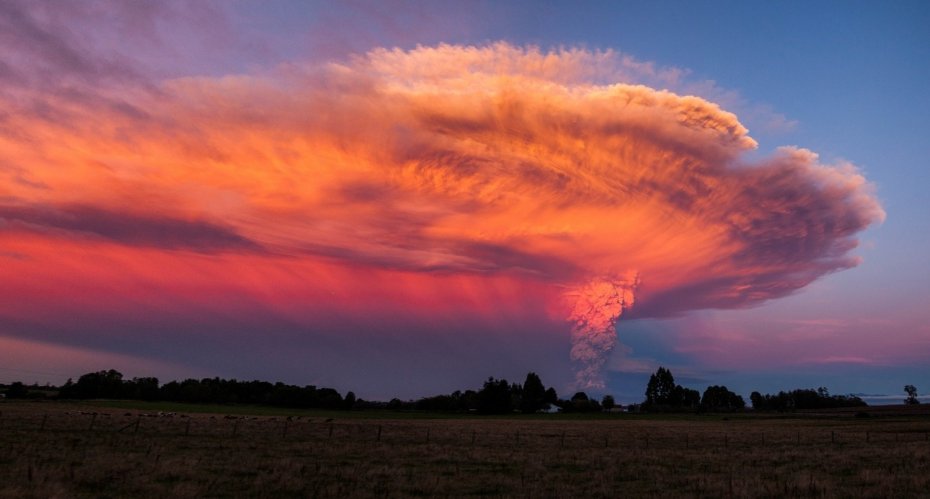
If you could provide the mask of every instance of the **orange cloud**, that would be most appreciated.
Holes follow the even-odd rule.
[[[825,274],[855,266],[856,233],[885,217],[870,185],[851,164],[822,165],[814,152],[788,146],[757,164],[745,161],[742,154],[758,146],[734,115],[703,99],[621,82],[630,63],[615,53],[578,50],[542,51],[499,43],[483,47],[439,45],[409,51],[378,49],[353,59],[320,66],[287,65],[261,75],[179,79],[162,82],[156,91],[124,85],[101,91],[110,105],[101,107],[64,95],[42,95],[46,113],[33,109],[5,118],[4,128],[18,133],[0,135],[0,233],[51,241],[198,253],[212,265],[242,257],[276,267],[363,268],[399,275],[465,275],[471,284],[486,279],[520,280],[569,292],[561,305],[578,325],[572,336],[599,338],[588,346],[576,342],[572,355],[583,364],[579,385],[599,386],[599,372],[615,339],[614,323],[625,310],[637,317],[661,317],[696,309],[744,307],[792,293]],[[611,303],[611,311],[595,321],[576,318],[579,303]],[[371,294],[391,295],[404,278],[381,283]],[[318,283],[309,278],[297,296],[319,297]],[[265,278],[258,274],[242,287],[262,289]],[[331,291],[350,286],[336,278],[326,283]],[[428,287],[430,279],[410,276],[407,280]],[[598,297],[576,298],[596,288]]]

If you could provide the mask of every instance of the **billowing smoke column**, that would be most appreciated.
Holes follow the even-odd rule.
[[[575,384],[578,389],[604,389],[603,369],[617,343],[616,323],[624,311],[633,305],[635,297],[634,292],[639,279],[633,274],[624,279],[596,278],[567,295],[575,301],[568,320],[572,321],[571,338],[572,342],[571,357],[578,367]]]

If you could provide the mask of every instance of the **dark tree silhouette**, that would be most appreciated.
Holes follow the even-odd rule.
[[[904,402],[908,405],[915,405],[920,404],[918,397],[918,393],[916,387],[913,385],[907,384],[909,385],[905,385],[904,389],[907,395],[907,397]]]
[[[846,395],[830,395],[826,389],[822,387],[818,390],[810,389],[798,389],[787,392],[781,391],[775,395],[767,394],[763,395],[758,392],[753,392],[750,397],[754,410],[787,411],[792,411],[798,409],[817,409],[847,407],[863,407],[868,405],[858,397]]]
[[[23,398],[27,398],[28,394],[28,390],[24,383],[18,381],[12,383],[7,389],[6,393],[6,397],[12,399]]]
[[[522,387],[522,394],[519,406],[522,413],[533,413],[548,408],[549,404],[546,399],[546,390],[538,375],[530,371],[527,375]]]
[[[585,404],[589,402],[589,398],[587,394],[583,391],[579,391],[572,396],[570,400],[573,403],[578,403]]]
[[[713,385],[706,389],[701,399],[700,406],[702,410],[709,411],[729,411],[742,409],[746,406],[742,397],[729,390],[724,386]]]
[[[671,403],[671,405],[687,409],[696,409],[700,406],[701,396],[697,390],[685,388],[676,384]]]
[[[497,380],[490,376],[482,388],[478,393],[478,412],[488,414],[500,414],[512,412],[513,408],[512,403],[513,403],[511,389],[509,383],[505,379]]]
[[[641,405],[642,409],[656,411],[697,409],[700,403],[700,393],[695,390],[686,388],[676,384],[672,373],[664,367],[660,367],[650,378],[645,393],[646,399]]]
[[[611,395],[604,395],[602,399],[601,404],[604,410],[609,412],[616,406],[615,398]]]
[[[765,404],[765,397],[761,393],[757,391],[753,391],[750,395],[750,400],[754,409],[762,409]]]
[[[556,404],[559,399],[556,391],[552,386],[546,390],[545,395],[545,402],[548,404]]]
[[[585,392],[579,391],[574,394],[570,400],[559,400],[556,404],[562,412],[598,412],[602,410],[600,403],[596,400],[591,399]]]
[[[114,370],[84,374],[75,384],[70,380],[59,390],[59,397],[80,399],[95,398],[118,398],[144,400],[159,400],[196,403],[215,403],[224,404],[233,403],[267,405],[300,408],[346,409],[346,403],[335,389],[312,386],[300,387],[279,382],[274,384],[262,381],[241,381],[217,378],[189,379],[180,382],[173,381],[159,387],[158,379],[153,377],[135,378],[124,382],[122,374]]]
[[[157,378],[153,377],[144,377],[142,378],[134,378],[128,382],[124,382],[121,391],[122,393],[121,398],[151,401],[158,400],[159,396],[159,382]]]
[[[116,399],[124,397],[124,390],[122,378],[123,376],[120,372],[110,369],[82,375],[79,379],[77,383],[64,385],[60,393],[61,398],[89,399],[102,398]]]
[[[353,391],[349,391],[346,395],[343,402],[345,409],[349,410],[353,409],[353,408],[357,401],[356,396]]]
[[[674,378],[670,371],[663,367],[659,367],[655,374],[651,375],[645,392],[646,398],[644,405],[649,406],[672,406],[674,401],[675,383]]]

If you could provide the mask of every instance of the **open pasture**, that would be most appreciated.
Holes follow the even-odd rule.
[[[874,417],[755,417],[614,415],[608,418],[572,419],[553,414],[529,418],[464,417],[439,419],[396,419],[386,412],[382,418],[352,418],[353,413],[290,412],[290,416],[265,412],[260,415],[154,411],[64,403],[3,402],[0,409],[0,497],[454,497],[471,496],[564,497],[568,496],[753,497],[929,497],[930,491],[930,419],[926,415]]]

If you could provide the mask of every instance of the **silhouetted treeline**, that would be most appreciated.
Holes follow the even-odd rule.
[[[150,377],[144,378],[134,378],[130,380],[124,380],[122,373],[112,369],[82,375],[76,383],[69,379],[61,388],[59,392],[59,398],[78,399],[94,399],[98,398],[152,400],[160,400],[159,385],[158,379]]]
[[[31,385],[27,385],[20,381],[16,381],[8,385],[0,384],[0,397],[12,399],[43,399],[55,396],[60,388],[48,384],[44,385],[39,385],[35,383]]]
[[[553,387],[546,388],[537,374],[529,372],[523,384],[511,383],[504,379],[487,378],[480,390],[456,391],[450,394],[426,397],[413,401],[392,400],[382,407],[394,410],[411,410],[453,412],[472,412],[482,414],[501,414],[522,413],[527,414],[550,410],[555,407],[561,412],[598,412],[618,407],[612,396],[605,396],[602,403],[590,398],[583,392],[577,392],[568,400],[558,398],[557,393]]]
[[[701,397],[698,392],[675,384],[674,377],[668,369],[660,367],[650,378],[645,393],[646,399],[641,405],[641,409],[647,411],[685,411],[694,410],[718,412],[741,410],[745,408],[745,402],[742,397],[722,386],[713,385],[707,388]],[[859,397],[843,395],[830,395],[825,387],[817,389],[799,389],[787,392],[782,391],[774,395],[763,395],[758,392],[753,392],[750,397],[754,410],[789,411],[799,409],[823,409],[868,406]]]
[[[484,414],[531,413],[548,410],[554,405],[567,412],[601,410],[600,404],[580,392],[569,401],[559,400],[554,388],[546,388],[535,373],[528,373],[523,384],[511,383],[504,379],[488,378],[480,390],[456,391],[448,395],[438,395],[405,402],[395,399],[387,403],[361,400],[349,391],[344,398],[336,389],[311,386],[299,386],[261,381],[238,381],[234,379],[209,378],[172,381],[161,386],[157,378],[149,377],[125,379],[119,371],[111,369],[84,374],[75,382],[70,379],[58,390],[58,399],[121,399],[194,403],[235,404],[251,404],[298,408],[351,409],[381,409],[456,412],[475,412]],[[5,391],[8,398],[23,398],[28,395],[23,383],[15,382]]]
[[[425,397],[415,401],[402,401],[396,398],[387,403],[386,408],[396,410],[412,410],[454,412],[475,412],[485,414],[504,414],[516,412],[529,413],[549,410],[552,405],[560,406],[556,391],[551,387],[547,389],[536,374],[531,372],[527,374],[524,384],[510,383],[505,379],[488,378],[480,390],[456,391],[450,394]]]
[[[99,398],[181,402],[229,404],[234,403],[267,405],[297,408],[314,408],[337,409],[350,408],[357,402],[354,394],[350,391],[344,399],[335,389],[310,386],[299,386],[259,381],[241,381],[217,378],[191,379],[170,382],[160,386],[157,378],[150,377],[125,380],[120,372],[111,370],[85,374],[75,383],[70,380],[60,389],[59,397],[69,399],[88,399]]]
[[[646,399],[641,405],[641,409],[647,411],[670,411],[695,410],[699,408],[701,400],[699,392],[695,390],[686,388],[676,384],[672,373],[664,367],[659,367],[656,373],[652,374],[646,388]]]
[[[558,400],[555,404],[561,412],[569,413],[574,412],[599,412],[605,409],[604,406],[595,399],[589,398],[585,392],[581,391],[576,393],[568,400]],[[612,407],[614,404],[608,404]]]
[[[462,412],[488,414],[531,413],[551,410],[554,405],[560,412],[589,412],[610,411],[617,406],[612,396],[607,395],[599,402],[578,391],[569,400],[559,399],[554,388],[545,386],[535,373],[529,372],[522,384],[511,383],[504,379],[487,378],[480,390],[455,391],[447,395],[437,395],[409,401],[394,399],[387,403],[357,399],[351,391],[343,397],[336,389],[290,385],[278,382],[228,380],[219,378],[189,379],[159,385],[159,379],[152,377],[125,379],[121,373],[113,369],[84,374],[75,383],[70,379],[61,387],[26,385],[19,381],[7,386],[0,385],[0,392],[7,398],[42,398],[53,395],[56,388],[60,399],[92,399],[99,398],[198,403],[267,405],[294,408],[411,410],[435,412]],[[744,410],[744,399],[724,386],[710,385],[701,396],[698,391],[677,385],[670,370],[660,366],[651,376],[646,388],[646,400],[639,406],[631,405],[630,409],[656,412],[671,411],[709,411],[716,412]],[[801,389],[764,395],[754,391],[750,397],[754,410],[783,411],[868,406],[861,398],[849,395],[830,395],[825,387],[817,389]],[[916,388],[907,384],[908,403],[917,403]]]
[[[651,375],[645,392],[646,400],[641,404],[640,409],[646,411],[706,411],[719,412],[741,410],[745,408],[745,402],[742,397],[729,390],[724,386],[715,385],[708,387],[702,396],[697,390],[685,388],[675,383],[674,377],[669,369],[660,366],[655,373]]]
[[[756,391],[752,392],[750,399],[755,410],[788,411],[799,409],[823,409],[849,407],[863,407],[869,405],[858,397],[847,395],[829,395],[827,388],[822,387],[816,390],[812,389],[798,389],[787,392],[781,391],[776,395],[767,394],[763,395]]]
[[[5,394],[6,397],[12,399],[18,399],[29,398],[30,393],[27,387],[21,382],[14,382],[6,389]]]
[[[724,386],[713,385],[707,388],[701,398],[700,406],[701,410],[716,412],[740,410],[744,409],[746,404],[742,397],[729,390]]]
[[[555,405],[566,411],[601,410],[597,401],[589,401],[582,392],[568,401],[559,400],[554,388],[546,388],[536,373],[528,373],[523,384],[510,383],[506,380],[489,378],[480,390],[455,391],[451,394],[425,397],[416,401],[403,402],[395,398],[387,403],[359,400],[349,391],[344,398],[333,388],[301,387],[277,382],[227,380],[219,378],[189,379],[160,385],[156,377],[124,379],[122,373],[112,369],[82,375],[76,383],[70,380],[60,388],[59,399],[123,399],[199,403],[268,405],[293,408],[358,409],[384,408],[388,409],[457,412],[476,412],[486,414],[503,414],[517,412],[530,413],[548,410]],[[21,390],[18,384],[12,395],[17,396]]]

